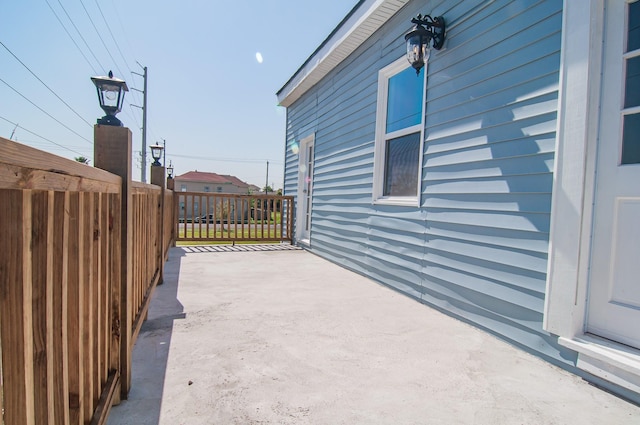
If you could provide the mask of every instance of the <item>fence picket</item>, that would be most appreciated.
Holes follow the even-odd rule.
[[[263,195],[248,195],[194,192],[176,192],[174,200],[174,211],[176,211],[178,223],[175,227],[175,241],[210,242],[288,242],[293,243],[293,222],[292,218],[294,201],[293,196]]]
[[[104,424],[112,404],[128,391],[129,381],[121,379],[130,375],[131,352],[169,247],[173,242],[175,216],[171,191],[164,192],[159,186],[125,183],[118,176],[0,138],[0,232],[3,236],[3,249],[0,253],[0,420],[2,425],[15,424]],[[128,207],[137,204],[138,215],[133,217]],[[136,254],[135,263],[123,255]],[[161,208],[161,196],[165,196],[165,209]],[[168,214],[170,218],[161,219],[160,214]],[[134,233],[134,218],[139,229]],[[127,335],[123,346],[123,331]]]
[[[5,251],[0,261],[0,282],[5,288],[0,294],[0,334],[2,351],[4,411],[4,424],[17,424],[34,425],[33,363],[27,360],[27,354],[33,354],[31,334],[32,325],[31,314],[31,292],[29,275],[30,261],[25,255],[28,249],[31,230],[31,217],[30,190],[2,190],[0,194],[0,223],[11,223],[3,232],[5,239]]]

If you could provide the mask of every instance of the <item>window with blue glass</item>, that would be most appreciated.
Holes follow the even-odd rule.
[[[424,125],[425,81],[426,71],[417,76],[404,57],[379,71],[378,90],[378,98],[373,198],[375,203],[383,203],[407,205],[418,205],[419,201],[423,130]]]
[[[390,133],[405,128],[421,124],[422,120],[423,85],[424,79],[417,76],[414,69],[409,67],[388,79],[387,113],[386,120],[386,133]]]

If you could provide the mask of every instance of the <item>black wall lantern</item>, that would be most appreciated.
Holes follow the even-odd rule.
[[[156,145],[151,145],[150,148],[152,157],[155,161],[151,164],[154,166],[161,166],[161,164],[159,161],[162,155],[162,152],[164,148],[163,146],[156,143]]]
[[[100,105],[106,115],[96,121],[100,125],[122,126],[122,122],[114,116],[121,111],[124,98],[124,92],[129,91],[125,81],[117,78],[113,78],[113,74],[110,70],[108,77],[90,77],[96,87]]]
[[[420,13],[417,17],[412,19],[411,23],[415,24],[414,28],[408,33],[405,36],[407,47],[407,58],[418,75],[428,58],[430,52],[429,43],[433,40],[432,44],[434,49],[439,50],[442,48],[445,38],[445,23],[443,17],[432,17],[428,15],[422,16]]]

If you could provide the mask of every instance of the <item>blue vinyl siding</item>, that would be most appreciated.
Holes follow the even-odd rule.
[[[557,116],[562,13],[562,0],[523,1],[440,0],[410,2],[342,63],[287,109],[287,146],[315,133],[315,165],[312,208],[311,251],[430,305],[474,324],[540,356],[569,368],[575,355],[557,345],[554,338],[542,330]],[[410,29],[410,19],[419,13],[444,16],[447,23],[447,39],[444,50],[432,52],[427,71],[426,112],[420,207],[372,204],[374,148],[378,71],[405,54],[404,34]],[[297,156],[288,148],[286,158],[285,193],[297,194]]]

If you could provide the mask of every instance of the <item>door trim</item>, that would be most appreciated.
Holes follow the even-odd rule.
[[[578,353],[576,367],[611,382],[636,394],[640,394],[640,351],[624,345],[590,334],[586,334],[572,338],[559,338],[559,344]]]
[[[307,159],[309,145],[314,147],[313,153],[315,158],[315,132],[300,140],[299,144],[298,167],[297,195],[296,212],[296,220],[295,233],[297,243],[310,247],[311,243],[310,233],[312,229],[309,229],[308,235],[301,224],[304,223],[305,217],[306,200],[305,193],[305,170]],[[312,193],[309,193],[309,200],[310,204],[308,208],[312,208]],[[314,162],[314,158],[310,158],[312,162]]]
[[[556,155],[552,200],[550,242],[543,328],[558,337],[558,344],[576,352],[576,367],[615,385],[609,389],[635,400],[640,400],[640,351],[605,339],[585,333],[592,231],[594,208],[596,159],[599,128],[599,107],[601,100],[605,11],[605,0],[564,0]]]
[[[604,0],[590,0],[588,4],[583,0],[566,0],[563,15],[556,156],[552,197],[550,241],[543,328],[553,334],[569,338],[584,334],[587,300],[588,275],[590,258],[596,159],[600,96],[604,32]]]

